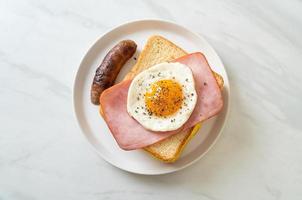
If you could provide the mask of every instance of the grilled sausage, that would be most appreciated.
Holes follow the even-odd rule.
[[[113,85],[115,80],[123,65],[132,57],[136,50],[137,45],[134,41],[130,40],[124,40],[120,42],[109,51],[103,60],[101,64],[97,69],[95,74],[91,88],[91,102],[96,105],[99,105],[99,99],[102,92]]]

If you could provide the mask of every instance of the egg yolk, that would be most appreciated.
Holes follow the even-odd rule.
[[[160,80],[150,85],[150,89],[148,91],[145,95],[145,101],[146,107],[150,115],[153,115],[163,117],[171,115],[178,111],[181,108],[183,100],[183,93],[181,85],[175,81],[171,80]]]

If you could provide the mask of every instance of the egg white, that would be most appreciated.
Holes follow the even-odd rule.
[[[130,116],[137,120],[143,127],[149,130],[156,131],[170,131],[175,130],[179,128],[188,120],[194,109],[197,101],[197,95],[196,93],[193,75],[191,69],[187,66],[183,64],[179,63],[160,63],[142,72],[135,77],[131,83],[128,91],[127,104],[127,110]],[[159,81],[161,80],[173,80],[179,83],[182,87],[183,96],[187,98],[183,99],[182,108],[172,115],[165,117],[159,117],[154,115],[150,116],[148,114],[145,103],[144,94],[150,89],[150,85],[155,82]]]

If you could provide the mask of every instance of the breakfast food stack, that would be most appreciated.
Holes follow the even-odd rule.
[[[168,40],[160,36],[152,36],[148,41],[140,55],[136,64],[126,76],[124,80],[120,83],[113,85],[113,82],[122,65],[132,56],[137,46],[128,41],[122,46],[118,44],[115,49],[108,53],[104,60],[105,60],[98,69],[92,87],[92,102],[96,103],[100,103],[101,113],[118,145],[125,150],[131,150],[144,149],[156,158],[166,162],[173,162],[177,160],[181,152],[190,139],[194,136],[199,129],[202,122],[218,114],[221,110],[223,106],[223,101],[221,91],[223,87],[223,80],[221,76],[212,71],[204,55],[199,52],[188,54],[183,50]],[[113,81],[108,84],[103,77],[108,77],[113,71],[115,74],[108,78]],[[123,57],[122,62],[117,58]],[[99,101],[94,100],[99,96]],[[117,62],[118,67],[114,68]],[[94,88],[102,88],[97,90]]]

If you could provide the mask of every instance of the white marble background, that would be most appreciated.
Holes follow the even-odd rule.
[[[165,199],[240,200],[244,199],[289,200],[302,198],[302,73],[302,0],[281,1],[222,0],[164,1],[101,1],[97,0],[77,1],[0,0],[0,200],[73,199],[127,199],[138,200]],[[98,37],[108,29],[126,21],[143,18],[157,18],[175,21],[203,35],[215,48],[227,67],[232,87],[232,103],[230,118],[221,138],[210,152],[196,164],[180,172],[162,176],[143,176],[126,173],[108,164],[93,152],[79,130],[73,117],[71,99],[73,75],[86,51]]]

